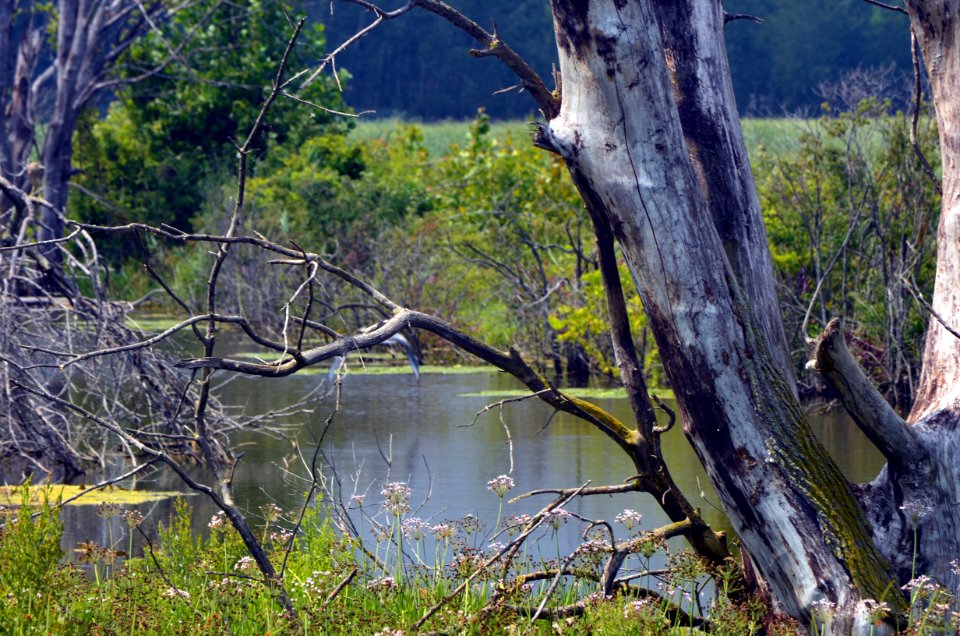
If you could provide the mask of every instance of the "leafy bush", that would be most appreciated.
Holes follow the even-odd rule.
[[[97,112],[88,112],[76,135],[74,158],[80,190],[71,194],[71,215],[88,222],[115,224],[137,221],[189,230],[212,190],[231,177],[235,162],[235,143],[243,139],[252,125],[276,71],[290,32],[281,4],[272,0],[245,0],[238,3],[222,3],[210,14],[207,5],[196,5],[179,10],[163,33],[153,31],[130,47],[124,64],[131,79],[169,57],[171,48],[183,47],[167,72],[143,77],[123,88],[102,119]],[[327,134],[343,135],[347,131],[342,119],[283,98],[272,109],[258,144],[258,159],[265,160],[272,145],[287,143],[296,146],[308,139]],[[308,29],[292,51],[291,65],[299,70],[321,58],[324,42],[322,24]],[[331,77],[320,77],[299,93],[302,99],[331,108],[342,108],[339,91]],[[115,265],[140,253],[136,245],[118,240],[105,243],[107,255]]]
[[[889,115],[889,104],[865,99],[849,112],[828,113],[799,135],[797,152],[772,156],[760,151],[754,162],[768,236],[780,285],[780,294],[788,336],[799,357],[805,350],[805,338],[818,332],[832,316],[843,316],[852,330],[853,347],[876,384],[900,407],[909,406],[918,376],[927,317],[912,296],[918,290],[931,289],[935,264],[935,229],[939,214],[939,195],[917,158],[910,141],[910,123],[904,114]],[[932,159],[938,157],[933,121],[926,119],[918,134],[923,153]],[[806,334],[802,328],[809,307],[810,321]]]

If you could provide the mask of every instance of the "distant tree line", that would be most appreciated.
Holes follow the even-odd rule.
[[[871,6],[861,0],[728,0],[724,7],[729,13],[750,14],[764,19],[763,25],[746,21],[727,25],[727,40],[738,106],[744,116],[766,116],[801,111],[815,114],[824,98],[817,89],[821,82],[830,82],[856,68],[891,67],[895,74],[910,72],[909,29],[905,16]],[[413,12],[406,18],[381,24],[376,35],[362,40],[341,58],[339,64],[352,73],[345,99],[359,110],[375,109],[380,116],[400,116],[426,120],[471,118],[482,105],[493,118],[523,118],[532,112],[529,99],[515,91],[494,96],[494,92],[515,84],[509,73],[492,59],[474,60],[466,54],[472,45],[468,38],[430,15]],[[556,46],[552,36],[550,5],[546,0],[455,0],[450,3],[489,29],[495,24],[503,38],[535,67],[552,87],[550,76],[556,57]],[[326,25],[330,45],[335,46],[372,20],[371,15],[357,7],[335,2],[332,16],[328,1],[312,5],[313,17]]]

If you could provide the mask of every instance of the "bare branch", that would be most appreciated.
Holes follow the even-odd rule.
[[[903,468],[918,466],[929,460],[929,454],[913,433],[912,429],[898,416],[863,372],[850,353],[844,340],[840,321],[834,318],[814,344],[813,359],[807,364],[822,374],[829,383],[838,393],[845,408],[859,427],[891,463]]]
[[[470,54],[475,57],[493,56],[497,58],[511,70],[519,78],[521,86],[529,91],[546,118],[553,119],[559,112],[560,96],[550,91],[536,72],[527,62],[502,40],[497,32],[490,33],[452,7],[437,0],[412,0],[402,7],[392,12],[387,12],[367,0],[344,0],[374,12],[377,16],[375,22],[357,33],[325,59],[324,64],[311,75],[308,81],[312,81],[335,56],[348,46],[368,33],[384,20],[396,19],[416,6],[440,17],[466,33],[479,44],[480,48],[471,50]]]
[[[908,290],[927,312],[928,312],[940,323],[943,328],[956,338],[960,339],[960,331],[954,326],[948,323],[932,306],[923,296],[922,292],[917,288],[916,283],[912,280],[904,277],[903,280]]]
[[[740,14],[730,13],[724,12],[724,24],[740,20],[746,20],[756,22],[761,24],[765,22],[762,18],[753,15],[747,14]]]
[[[589,488],[582,488],[564,489],[550,488],[538,489],[516,496],[509,500],[511,504],[530,497],[545,494],[552,494],[564,496],[569,496],[575,494],[579,496],[608,495],[642,491],[644,489],[639,484],[635,482],[606,486],[601,486]]]
[[[489,558],[457,587],[437,603],[426,611],[423,616],[410,627],[410,631],[417,631],[441,608],[455,598],[478,576],[488,571],[489,567],[498,561],[505,555],[511,554],[525,541],[527,537],[539,527],[549,513],[564,506],[578,495],[577,491],[570,495],[558,498],[535,515],[520,534],[507,545],[502,548],[495,554]],[[580,490],[589,486],[589,481],[581,486]]]
[[[869,4],[888,10],[901,13],[905,15],[909,15],[906,9],[902,7],[878,1],[879,0],[863,0]]]

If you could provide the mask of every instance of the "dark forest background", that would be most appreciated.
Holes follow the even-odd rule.
[[[730,13],[747,13],[764,19],[763,24],[740,20],[727,25],[728,50],[733,70],[738,105],[744,116],[777,116],[787,113],[817,114],[824,99],[819,87],[855,69],[884,68],[893,82],[910,72],[910,40],[906,16],[857,0],[727,0],[724,8]],[[339,66],[352,72],[345,100],[358,110],[376,109],[378,116],[397,116],[427,120],[471,118],[482,105],[493,118],[522,118],[532,113],[530,98],[520,94],[492,95],[496,91],[514,84],[509,74],[496,59],[472,59],[466,52],[473,46],[469,38],[432,15],[415,11],[401,19],[385,23],[339,58]],[[449,2],[489,30],[495,25],[504,39],[548,79],[556,54],[548,0],[456,0]],[[372,21],[372,15],[358,7],[335,3],[332,15],[330,2],[319,1],[312,5],[312,18],[326,24],[329,50]]]

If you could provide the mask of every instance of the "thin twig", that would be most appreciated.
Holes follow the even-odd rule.
[[[879,0],[863,0],[869,4],[888,10],[901,13],[905,15],[909,15],[906,9],[902,7],[878,1]]]
[[[942,327],[955,337],[960,339],[960,331],[950,325],[925,299],[913,280],[903,277],[902,280],[909,291],[923,308],[927,311],[939,322]]]
[[[506,554],[516,549],[543,521],[548,513],[565,505],[579,493],[575,492],[569,496],[560,497],[539,512],[530,522],[524,530],[512,541],[487,560],[452,591],[425,612],[423,616],[411,626],[409,631],[418,631],[436,612],[453,599],[457,597],[473,580]],[[579,490],[586,488],[590,482],[586,481]]]
[[[341,581],[337,586],[327,597],[321,605],[321,611],[325,610],[330,603],[346,588],[359,572],[359,567],[354,567]]]

